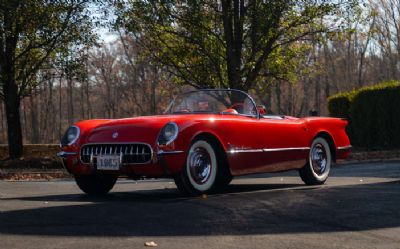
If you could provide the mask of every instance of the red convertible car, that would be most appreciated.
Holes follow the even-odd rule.
[[[110,120],[105,119],[81,121],[68,128],[61,141],[62,151],[58,154],[63,160],[69,172],[73,174],[78,185],[85,193],[93,195],[106,194],[112,189],[119,175],[135,178],[147,177],[154,178],[164,177],[173,178],[179,190],[190,195],[196,195],[213,191],[228,185],[234,176],[256,173],[275,172],[297,169],[302,180],[308,185],[323,184],[328,177],[332,163],[348,156],[351,146],[345,130],[348,121],[337,118],[324,118],[316,117],[298,118],[287,116],[265,115],[265,109],[256,105],[254,101],[247,93],[237,90],[200,90],[189,92],[175,98],[171,103],[163,115]]]

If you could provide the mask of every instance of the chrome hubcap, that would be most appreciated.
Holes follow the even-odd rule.
[[[325,172],[327,165],[328,162],[327,157],[327,153],[323,145],[319,143],[318,143],[314,145],[311,152],[311,161],[313,170],[316,174],[321,175]]]
[[[198,147],[200,148],[196,148],[190,153],[189,162],[189,169],[191,177],[197,184],[204,184],[209,178],[211,173],[211,169],[212,165],[210,156],[206,149],[202,148]]]

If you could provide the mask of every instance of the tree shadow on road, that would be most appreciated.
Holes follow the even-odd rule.
[[[187,197],[175,188],[161,188],[159,189],[142,190],[125,192],[111,192],[105,196],[89,196],[83,193],[75,194],[52,195],[38,196],[32,196],[9,198],[1,198],[4,200],[15,200],[53,202],[88,202],[88,201],[97,203],[100,202],[110,202],[114,201],[129,202],[154,202],[158,203],[163,202],[180,202],[192,199],[202,199],[202,196],[196,197]],[[226,189],[213,193],[210,197],[221,195],[236,194],[247,192],[282,190],[302,186],[305,184],[230,184]],[[124,182],[125,185],[128,182]]]
[[[298,185],[272,184],[234,184],[225,192],[203,198],[188,198],[183,196],[175,189],[161,189],[130,192],[116,192],[107,197],[95,198],[79,194],[27,197],[18,198],[18,200],[48,202],[49,207],[0,212],[0,234],[31,235],[84,236],[174,236],[231,235],[326,232],[339,231],[361,231],[382,228],[400,227],[400,180],[390,182],[332,187],[303,188]],[[64,201],[69,205],[61,205]]]

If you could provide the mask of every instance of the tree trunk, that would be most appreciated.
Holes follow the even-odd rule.
[[[315,108],[314,110],[319,116],[320,112],[320,102],[321,104],[320,97],[321,90],[320,81],[320,77],[318,76],[315,81]]]
[[[49,97],[50,93],[50,87],[47,87],[48,82],[52,80],[50,78],[43,83],[42,88],[40,92],[39,97],[37,100],[39,104],[39,124],[39,143],[49,143],[50,131],[52,123],[51,121],[51,117],[53,113],[53,111],[51,111],[52,105],[51,98]]]
[[[294,106],[293,108],[294,104],[293,87],[291,83],[288,83],[288,96],[287,107],[287,111],[286,113],[290,115],[294,115]]]
[[[328,98],[330,95],[331,90],[330,89],[329,79],[327,75],[324,76],[325,80],[325,98]]]
[[[233,1],[223,0],[222,3],[222,16],[223,24],[224,38],[226,42],[226,58],[228,75],[228,79],[230,88],[236,89],[240,89],[246,91],[249,89],[243,85],[240,72],[242,47],[242,30],[239,13],[240,13],[239,9],[241,5],[238,0]]]
[[[26,100],[21,100],[21,108],[20,108],[22,112],[21,122],[22,130],[23,137],[31,139],[30,138],[31,134],[27,134],[29,133],[27,131],[31,129],[27,127],[28,125],[27,117],[27,113]]]
[[[20,119],[20,98],[18,94],[18,87],[15,81],[14,61],[15,47],[10,38],[7,42],[6,55],[5,63],[2,66],[3,71],[1,73],[3,77],[4,81],[3,89],[4,93],[4,97],[5,109],[7,121],[8,140],[9,150],[9,158],[14,159],[21,157],[23,153],[22,134],[21,124]]]
[[[324,43],[323,49],[324,53],[325,72],[325,97],[327,98],[329,97],[331,93],[330,80],[330,71],[328,68],[328,63],[330,60],[328,46]],[[331,70],[334,72],[333,75],[336,75],[334,62],[333,64],[332,62]],[[335,78],[335,77],[336,76],[332,77]]]
[[[153,68],[153,79],[151,83],[151,108],[152,106],[151,113],[153,115],[155,115],[157,110],[156,105],[156,88],[158,84],[158,81],[157,76],[158,78],[157,68],[155,65]]]
[[[7,120],[8,141],[9,149],[9,157],[12,159],[20,158],[22,156],[23,152],[22,133],[20,117],[20,97],[18,91],[18,86],[15,80],[15,58],[18,36],[19,34],[17,30],[13,28],[14,25],[11,12],[5,11],[3,18],[3,24],[2,28],[5,30],[14,31],[16,32],[7,32],[2,36],[3,41],[1,49],[0,70],[0,77],[3,82],[3,92],[6,116]]]
[[[20,158],[23,154],[22,133],[20,118],[20,99],[18,95],[18,87],[12,76],[11,78],[8,72],[8,78],[4,86],[5,96],[4,95],[5,102],[7,122],[8,137],[9,153],[9,158],[14,159]],[[11,72],[14,70],[10,70]]]
[[[6,134],[5,130],[5,126],[4,121],[5,120],[4,113],[3,101],[1,101],[0,104],[0,113],[1,121],[0,119],[1,127],[1,143],[6,143],[6,138],[5,134]]]
[[[93,115],[91,104],[90,102],[89,85],[89,79],[87,79],[85,83],[86,83],[85,86],[86,103],[87,111],[87,118],[90,119],[94,116]]]
[[[62,75],[59,79],[59,104],[58,108],[59,113],[58,132],[58,137],[61,138],[62,134],[62,115],[63,117],[62,108],[62,79]]]
[[[73,123],[74,117],[74,113],[73,96],[73,81],[68,75],[67,77],[67,86],[68,96],[67,100],[68,114],[68,121],[69,125],[72,125]]]
[[[31,126],[31,130],[32,134],[31,139],[31,143],[35,144],[39,143],[39,130],[38,117],[39,113],[37,111],[37,101],[38,101],[36,93],[35,93],[30,96],[30,108]],[[36,89],[33,91],[36,92]]]
[[[85,63],[86,71],[86,76],[84,81],[85,85],[85,95],[86,103],[87,111],[86,109],[87,117],[85,118],[90,119],[93,117],[91,105],[90,101],[89,86],[90,88],[89,79],[89,67],[88,62],[89,64],[89,59],[86,59]],[[83,92],[83,89],[82,90]]]
[[[51,124],[49,124],[48,134],[49,137],[47,138],[51,144],[52,143],[55,141],[54,130],[55,132],[56,118],[56,112],[53,101],[53,80],[55,80],[54,76],[48,81],[49,93],[49,100],[48,104],[50,109],[49,111],[51,116]]]
[[[275,86],[275,90],[277,101],[277,114],[281,114],[281,90],[280,86],[281,88],[280,82],[277,82]]]
[[[81,120],[84,120],[85,118],[85,107],[84,103],[85,103],[84,97],[84,93],[83,80],[80,83],[80,87],[77,89],[79,89],[81,101],[80,100],[81,114]]]
[[[301,96],[303,96],[300,110],[299,111],[297,116],[308,116],[309,108],[309,87],[310,85],[309,78],[305,77],[304,78],[302,82],[303,86],[302,87],[303,91]]]

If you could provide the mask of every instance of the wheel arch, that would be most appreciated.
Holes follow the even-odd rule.
[[[197,140],[202,138],[208,140],[209,140],[214,143],[224,152],[225,152],[225,148],[221,140],[215,133],[208,131],[200,131],[202,132],[198,132],[194,134],[193,134],[190,141],[193,142],[191,141]]]
[[[208,132],[202,132],[195,134],[192,138],[191,142],[196,140],[203,139],[209,141],[218,149],[217,154],[218,152],[218,157],[223,157],[221,158],[223,161],[223,165],[225,165],[227,171],[228,170],[230,174],[231,172],[229,164],[229,163],[225,149],[222,142],[221,141],[215,134]]]
[[[336,148],[334,140],[332,136],[326,131],[320,131],[314,136],[313,140],[314,139],[318,137],[324,138],[327,141],[330,148],[332,154],[332,158],[335,163],[336,161]]]

